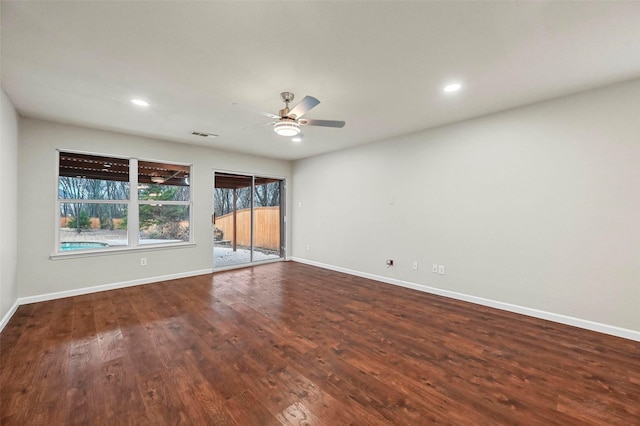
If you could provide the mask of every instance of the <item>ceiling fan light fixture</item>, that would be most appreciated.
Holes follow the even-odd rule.
[[[293,120],[288,119],[284,119],[274,124],[273,129],[278,135],[283,136],[289,137],[298,135],[300,132],[300,128],[298,123]]]
[[[146,101],[142,99],[131,99],[131,102],[136,105],[139,106],[146,107],[150,106],[149,102]]]
[[[449,84],[442,89],[446,92],[452,93],[450,92],[456,92],[460,90],[462,86],[460,83],[454,82],[456,83],[453,83]]]

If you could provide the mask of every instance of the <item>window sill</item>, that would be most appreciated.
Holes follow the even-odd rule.
[[[189,242],[191,243],[164,243],[150,244],[134,247],[118,247],[96,250],[83,250],[75,252],[65,253],[56,253],[49,256],[49,260],[61,260],[111,255],[116,254],[121,254],[135,252],[145,252],[163,250],[168,250],[186,248],[195,248],[198,244]]]

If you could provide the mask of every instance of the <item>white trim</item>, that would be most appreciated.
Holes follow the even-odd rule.
[[[520,306],[436,288],[409,282],[334,266],[296,257],[290,257],[273,261],[292,261],[382,282],[455,299],[529,316],[602,333],[640,342],[640,332],[610,325]],[[14,304],[0,322],[0,331],[2,331],[20,305],[69,297],[157,282],[219,272],[228,268],[214,270],[209,269],[147,278],[78,289],[18,298]],[[258,265],[244,264],[235,267],[249,267]]]
[[[156,242],[135,246],[117,246],[96,250],[85,250],[61,252],[56,254],[51,254],[49,257],[50,260],[60,260],[109,255],[116,254],[120,254],[130,252],[138,252],[164,250],[182,248],[193,248],[197,247],[197,244],[188,242],[172,243],[163,243],[162,240],[154,240],[160,242]]]
[[[213,272],[210,268],[204,270],[194,271],[146,278],[116,283],[102,285],[58,292],[24,297],[19,298],[17,303],[21,305],[64,298],[117,289],[139,285],[148,284],[164,281],[201,275],[209,274]]]
[[[14,304],[0,322],[0,333],[14,314],[19,306],[27,304],[40,302],[76,296],[139,285],[150,284],[170,280],[214,273],[212,269],[204,269],[206,270],[191,271],[187,272],[147,278],[116,283],[102,285],[71,290],[32,296],[21,297],[16,300]]]
[[[138,193],[139,179],[139,169],[138,158],[129,158],[129,196],[126,215],[127,223],[127,248],[131,248],[135,249],[140,245],[139,208],[139,197]],[[61,251],[59,245],[56,249],[58,255]]]
[[[254,250],[251,250],[251,258],[249,263],[245,263],[226,266],[215,268],[215,255],[213,261],[213,272],[220,272],[233,269],[255,266],[264,263],[268,263],[286,260],[287,242],[288,229],[287,228],[286,218],[287,212],[286,194],[287,177],[250,172],[234,171],[223,169],[219,169],[215,168],[211,168],[213,184],[213,194],[214,201],[211,212],[212,218],[215,216],[215,192],[216,186],[215,177],[216,173],[251,177],[252,183],[251,188],[251,229],[253,230],[255,225],[254,221],[255,197],[255,181],[257,177],[280,180],[284,187],[280,194],[280,203],[279,207],[282,218],[283,229],[281,231],[280,252],[284,251],[283,256],[277,259],[260,261],[254,261]],[[254,232],[251,232],[251,247],[254,247]],[[211,219],[211,235],[215,229],[215,223]]]
[[[188,207],[189,215],[189,241],[184,242],[189,245],[195,245],[194,220],[194,214],[193,185],[189,184],[189,201],[172,201],[168,200],[160,202],[153,200],[140,200],[138,193],[139,161],[161,164],[184,166],[189,168],[189,179],[193,177],[193,163],[185,163],[166,160],[153,160],[134,157],[125,157],[101,153],[90,153],[82,151],[68,150],[57,148],[56,155],[55,182],[56,186],[55,195],[56,203],[55,226],[56,232],[54,252],[50,257],[51,260],[66,257],[70,258],[87,256],[83,254],[77,255],[63,252],[60,248],[60,210],[61,204],[73,203],[92,204],[126,204],[128,224],[127,231],[127,242],[126,249],[136,249],[142,246],[139,234],[139,205],[165,204],[170,205],[183,205]],[[129,176],[129,198],[121,200],[111,199],[102,200],[80,199],[60,199],[59,191],[60,153],[62,152],[73,154],[90,155],[100,157],[105,157],[119,158],[128,160]],[[112,253],[121,249],[106,249],[95,250],[107,253]],[[89,256],[93,256],[93,251],[87,252]]]
[[[20,304],[18,299],[17,299],[9,310],[5,315],[0,321],[0,332],[2,331],[11,318],[15,313]]]
[[[420,291],[502,310],[572,326],[640,342],[640,331],[633,330],[554,313],[493,300],[451,291],[400,280],[339,267],[296,257],[291,257],[289,260],[330,270],[383,282],[389,284],[400,286]]]
[[[243,263],[218,267],[213,269],[213,273],[227,271],[244,268],[257,266],[265,264],[280,262],[286,261],[288,260],[282,257],[275,259],[268,259],[250,262],[251,263]]]
[[[267,178],[271,179],[286,180],[286,177],[281,175],[274,175],[257,172],[247,172],[235,170],[221,169],[214,167],[211,169],[213,173],[213,177],[215,177],[215,173],[230,174],[249,176],[249,177],[253,176]],[[214,186],[215,184],[215,180],[214,178]]]

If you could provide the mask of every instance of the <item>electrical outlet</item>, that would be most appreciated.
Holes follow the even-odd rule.
[[[306,245],[306,251],[309,252],[310,250],[310,245]]]
[[[394,261],[391,259],[387,259],[386,261],[386,265],[389,267],[393,266],[394,265]]]
[[[140,265],[143,266],[147,266],[147,258],[144,258],[144,257],[140,259]]]
[[[438,273],[441,275],[445,275],[445,266],[443,265],[438,265]]]
[[[432,264],[432,273],[438,273],[438,265],[436,264]]]
[[[418,261],[413,261],[412,265],[412,269],[414,270],[418,270]]]

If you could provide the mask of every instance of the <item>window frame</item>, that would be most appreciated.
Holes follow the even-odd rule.
[[[132,251],[148,251],[195,246],[193,226],[194,211],[193,206],[193,163],[150,159],[64,149],[56,149],[55,161],[56,165],[55,194],[55,228],[54,250],[50,258],[54,259],[81,257],[111,254],[115,252]],[[160,238],[152,243],[140,244],[139,215],[141,205],[158,204],[156,200],[143,200],[139,199],[138,183],[139,161],[180,166],[189,168],[188,177],[189,201],[162,201],[162,205],[185,205],[188,209],[189,231],[189,240],[164,242]],[[127,244],[122,246],[113,246],[102,248],[74,250],[61,250],[60,225],[60,218],[61,206],[65,203],[96,204],[125,204],[127,208]],[[60,198],[60,157],[61,153],[84,155],[120,159],[129,161],[129,199],[68,199]]]

